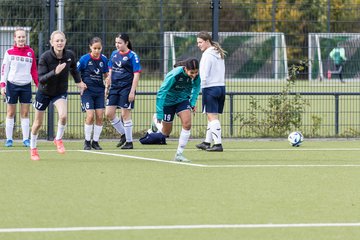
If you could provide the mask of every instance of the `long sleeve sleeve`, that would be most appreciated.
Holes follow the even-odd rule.
[[[164,114],[163,109],[167,94],[169,90],[173,84],[175,80],[174,76],[171,73],[167,75],[164,81],[158,91],[156,101],[156,107],[157,119],[163,119]]]
[[[44,83],[55,75],[55,69],[50,70],[48,64],[45,59],[44,57],[41,57],[39,61],[38,68],[38,73],[39,81],[40,83]]]
[[[191,97],[190,101],[191,107],[194,107],[196,104],[200,90],[200,84],[201,80],[199,76],[197,76],[194,80],[192,91]]]
[[[75,59],[75,54],[71,53],[73,54],[73,58],[71,59],[73,59],[70,66],[70,72],[75,82],[75,83],[79,83],[81,82],[81,78],[80,73],[77,68],[77,61]]]
[[[1,87],[5,87],[6,85],[8,75],[10,67],[9,56],[7,52],[6,52],[4,56],[3,62],[1,66],[1,78],[0,83]]]
[[[37,87],[38,87],[39,80],[37,68],[35,55],[33,52],[32,62],[31,71],[31,75],[34,82]]]

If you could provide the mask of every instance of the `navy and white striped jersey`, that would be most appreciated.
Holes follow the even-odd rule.
[[[120,88],[131,85],[134,77],[134,73],[141,72],[140,59],[136,53],[130,50],[124,54],[120,53],[117,49],[111,55],[108,65],[112,71],[111,76],[111,88]]]
[[[78,70],[81,74],[82,81],[86,84],[88,89],[94,92],[99,92],[104,91],[105,85],[104,87],[103,74],[108,72],[108,60],[105,55],[101,54],[99,58],[96,59],[92,57],[90,53],[87,54],[83,55],[80,59],[77,64],[77,68]]]

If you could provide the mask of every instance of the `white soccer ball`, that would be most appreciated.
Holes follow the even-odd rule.
[[[289,134],[288,139],[288,140],[293,147],[299,147],[304,140],[304,138],[302,134],[300,133],[302,132],[295,131],[297,132],[293,132]]]

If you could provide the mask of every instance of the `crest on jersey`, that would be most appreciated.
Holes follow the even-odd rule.
[[[126,57],[125,55],[123,58],[123,61],[127,61],[128,59],[127,55]]]
[[[120,68],[122,65],[121,61],[117,62],[114,63]]]

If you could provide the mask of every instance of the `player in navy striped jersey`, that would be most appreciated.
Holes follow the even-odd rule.
[[[140,77],[141,69],[140,60],[137,54],[132,50],[132,46],[128,34],[122,33],[115,37],[116,50],[111,55],[109,62],[109,76],[107,79],[107,85],[110,86],[109,93],[107,98],[105,114],[113,126],[121,136],[120,141],[116,146],[124,149],[133,149],[132,129],[133,124],[131,116],[131,111],[134,107],[134,103],[137,85]],[[121,107],[121,118],[116,116],[116,109]]]
[[[102,49],[102,41],[98,36],[91,39],[89,47],[90,49],[90,53],[83,55],[77,63],[77,68],[81,75],[81,79],[86,85],[86,89],[81,94],[81,104],[83,111],[86,111],[86,118],[84,126],[85,137],[84,146],[84,150],[91,150],[91,148],[98,150],[102,150],[99,144],[99,140],[103,126],[103,118],[105,106],[105,89],[104,80],[108,75],[108,59],[101,53]],[[96,115],[96,120],[94,125],[94,115]],[[93,133],[93,140],[91,141],[92,131]]]

